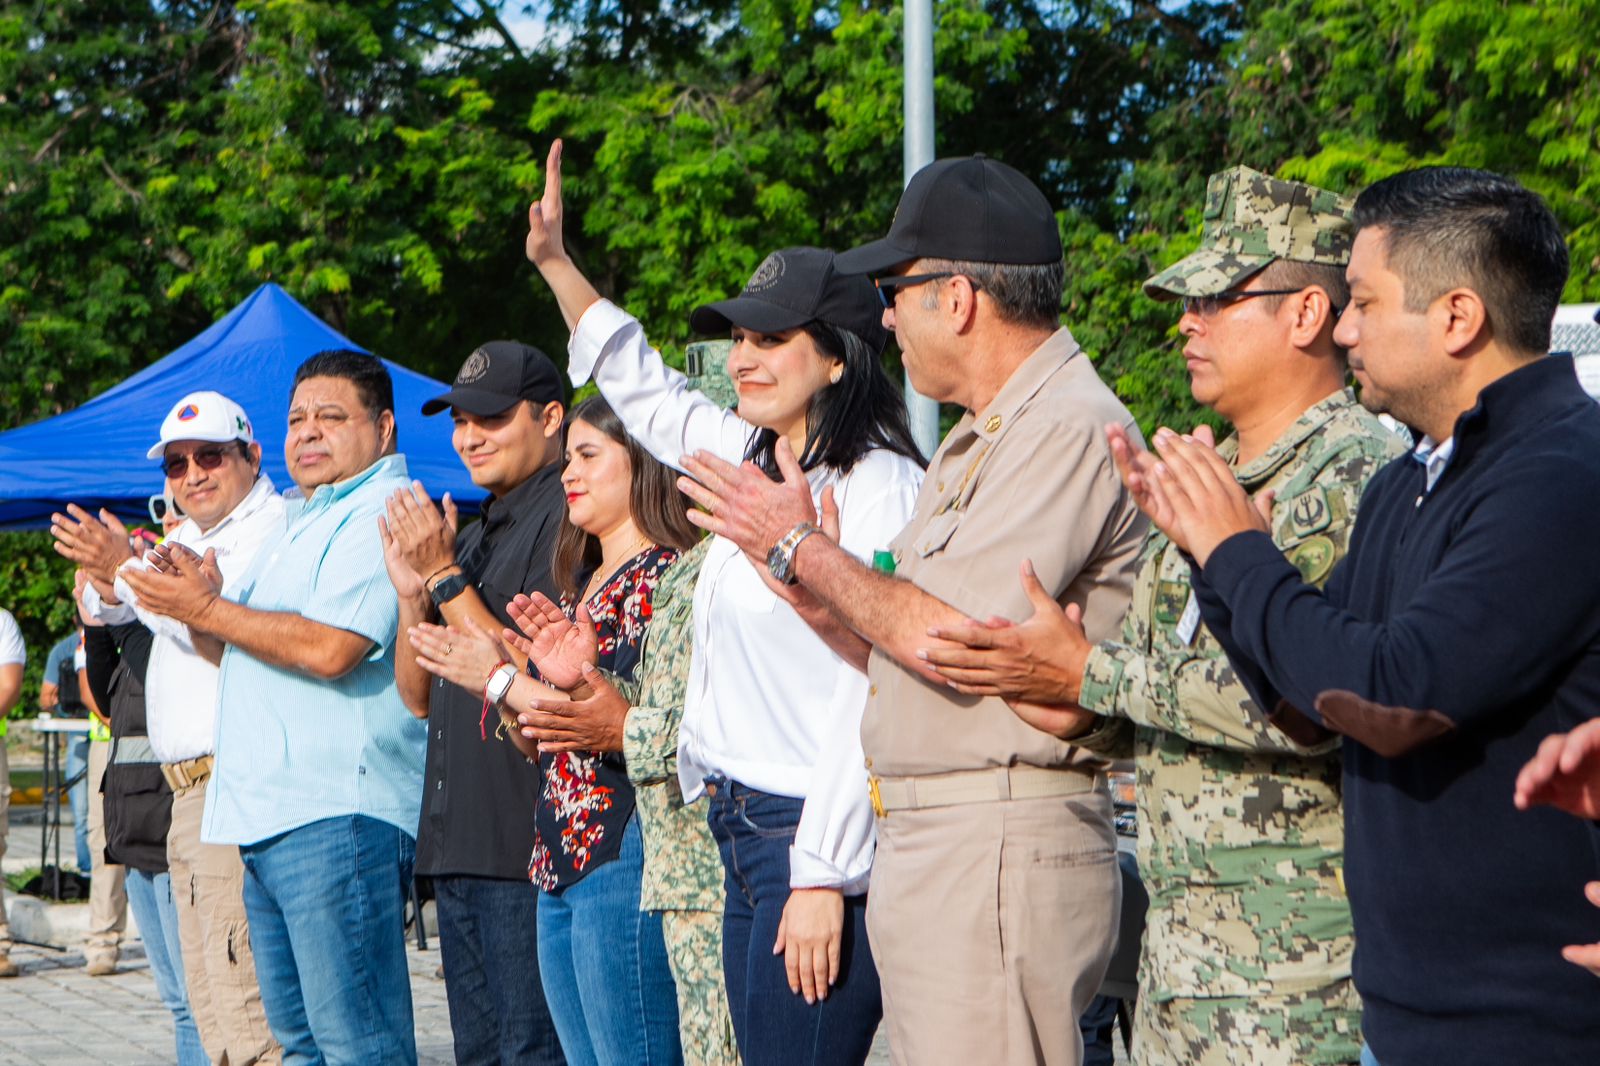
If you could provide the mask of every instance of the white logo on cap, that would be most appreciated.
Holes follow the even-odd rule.
[[[762,291],[771,287],[782,277],[785,271],[785,262],[781,254],[776,252],[769,255],[760,265],[750,279],[744,291],[748,293]]]
[[[471,384],[484,376],[490,368],[490,358],[484,350],[478,349],[471,354],[460,370],[454,382],[459,385]]]

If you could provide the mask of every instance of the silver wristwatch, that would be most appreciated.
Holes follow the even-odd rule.
[[[788,532],[767,554],[767,566],[774,579],[785,585],[795,585],[798,579],[794,572],[794,556],[801,542],[809,535],[822,532],[819,526],[811,523],[800,523]]]

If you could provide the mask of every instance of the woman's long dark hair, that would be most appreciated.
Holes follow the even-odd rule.
[[[620,419],[602,396],[596,395],[582,401],[569,412],[563,429],[563,455],[566,449],[568,429],[574,421],[583,421],[627,448],[631,474],[629,501],[630,515],[642,534],[657,545],[686,551],[697,543],[702,532],[687,520],[687,499],[676,489],[676,473],[664,466],[628,435]],[[553,561],[553,576],[560,593],[575,601],[582,592],[584,578],[602,563],[600,539],[576,526],[565,518],[556,540]]]
[[[823,357],[842,360],[843,370],[839,381],[824,387],[813,396],[807,410],[807,436],[800,464],[805,471],[824,465],[845,474],[869,451],[881,448],[909,457],[920,467],[927,465],[910,432],[907,411],[901,392],[886,373],[873,346],[852,331],[815,319],[801,328],[810,337]],[[745,455],[776,481],[780,479],[774,454],[777,432],[763,428],[754,433]]]

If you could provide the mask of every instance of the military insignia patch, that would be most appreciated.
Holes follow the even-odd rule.
[[[1296,497],[1288,503],[1292,534],[1297,537],[1302,537],[1321,531],[1329,525],[1332,517],[1328,501],[1324,492],[1320,487],[1316,487]]]
[[[745,293],[759,293],[769,288],[783,276],[786,266],[785,261],[781,254],[774,252],[769,255],[758,267],[745,287]]]
[[[1337,558],[1337,550],[1332,540],[1325,536],[1317,535],[1303,541],[1290,550],[1288,557],[1290,562],[1299,570],[1303,579],[1309,584],[1320,584],[1332,570]]]
[[[478,381],[487,373],[490,367],[490,356],[482,348],[473,351],[461,368],[455,380],[455,385],[466,385]]]

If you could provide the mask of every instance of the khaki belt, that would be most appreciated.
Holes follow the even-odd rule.
[[[210,754],[192,759],[170,764],[162,764],[161,769],[163,776],[169,785],[175,792],[192,787],[206,780],[212,773],[214,759]]]
[[[894,810],[930,808],[967,804],[1071,795],[1106,788],[1103,774],[1073,769],[1053,769],[1023,766],[995,768],[935,775],[892,778],[869,777],[869,787],[874,811],[880,818]]]

